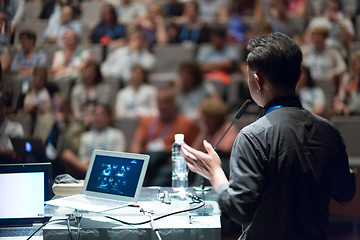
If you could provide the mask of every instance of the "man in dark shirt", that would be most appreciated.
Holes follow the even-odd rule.
[[[286,35],[279,33],[273,33],[268,35],[253,38],[248,45],[249,54],[247,58],[248,68],[248,79],[249,89],[252,97],[259,106],[263,107],[263,114],[257,121],[243,129],[238,135],[233,146],[230,164],[230,177],[229,182],[221,168],[221,162],[218,156],[210,144],[204,141],[207,153],[200,152],[186,145],[182,146],[184,155],[190,169],[209,179],[215,189],[219,194],[218,202],[223,214],[243,225],[243,233],[239,239],[327,239],[328,212],[329,202],[331,198],[343,203],[351,200],[355,191],[355,177],[349,169],[348,160],[343,141],[339,133],[330,122],[303,109],[300,102],[295,96],[295,86],[301,74],[301,67],[302,55],[300,48]]]

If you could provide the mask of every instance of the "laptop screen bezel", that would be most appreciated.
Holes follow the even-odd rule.
[[[32,173],[39,172],[44,173],[44,202],[50,200],[52,197],[52,188],[51,184],[52,174],[52,170],[51,163],[25,163],[23,164],[0,164],[0,174],[5,173]],[[42,223],[48,221],[51,217],[47,217],[43,217],[31,218],[4,218],[0,219],[0,227],[19,226],[30,226],[35,223]]]
[[[149,155],[143,154],[128,153],[122,152],[118,152],[102,150],[95,149],[92,154],[88,169],[86,175],[83,188],[82,189],[82,194],[86,194],[85,195],[111,199],[120,201],[137,202],[142,187],[149,161],[150,157]],[[88,185],[96,157],[97,156],[105,156],[123,158],[135,160],[142,160],[143,164],[134,196],[135,197],[130,197],[98,192],[87,190]]]

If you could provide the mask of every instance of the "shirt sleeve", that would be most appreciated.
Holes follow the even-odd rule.
[[[17,54],[16,55],[11,65],[11,73],[17,73],[19,71],[20,67],[20,57],[19,53]]]
[[[12,0],[16,2],[15,5],[16,3],[16,12],[11,22],[11,26],[14,27],[19,23],[23,16],[25,8],[25,1],[23,0]]]
[[[220,187],[218,202],[223,215],[228,217],[239,224],[244,224],[250,222],[256,210],[261,198],[261,192],[263,192],[265,179],[264,174],[264,162],[263,158],[264,154],[261,150],[260,146],[256,139],[250,135],[240,132],[235,141],[232,151],[230,162],[230,179],[228,187],[225,185]]]

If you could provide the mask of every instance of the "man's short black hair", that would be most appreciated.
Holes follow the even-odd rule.
[[[36,42],[36,37],[37,39],[36,33],[32,30],[25,30],[21,31],[19,35],[19,39],[22,39],[20,38],[25,37],[34,41],[35,44]]]
[[[250,40],[247,48],[249,52],[247,59],[249,69],[263,75],[275,86],[284,89],[290,90],[295,89],[298,78],[301,71],[302,52],[299,46],[289,37],[282,33],[276,32],[261,36],[257,36]]]

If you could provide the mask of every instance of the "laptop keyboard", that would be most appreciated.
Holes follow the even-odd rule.
[[[53,203],[50,202],[49,204],[54,205],[74,208],[76,209],[97,212],[101,212],[107,210],[124,207],[128,205],[129,203],[127,202],[108,199],[101,198],[79,194],[80,195],[74,195],[70,197],[60,198],[53,201],[57,201]]]

